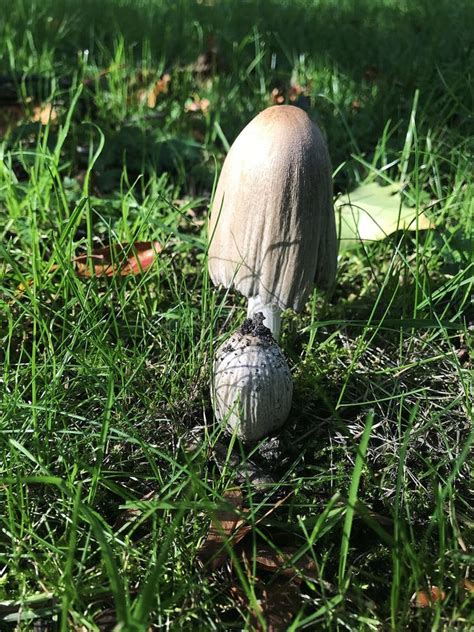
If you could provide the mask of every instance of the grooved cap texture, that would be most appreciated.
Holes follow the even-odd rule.
[[[330,286],[336,277],[337,241],[332,196],[331,164],[326,145],[320,131],[303,110],[293,106],[273,106],[260,113],[247,125],[234,142],[225,160],[217,186],[211,212],[209,231],[209,271],[214,284],[237,288],[246,297],[259,296],[263,302],[276,304],[282,309],[290,307],[298,311],[302,308],[314,283],[323,288]]]

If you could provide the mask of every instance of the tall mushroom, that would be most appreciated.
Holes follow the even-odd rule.
[[[331,165],[326,145],[319,130],[304,111],[294,106],[274,106],[263,111],[248,124],[234,142],[225,160],[217,186],[211,212],[209,231],[209,271],[214,284],[235,288],[248,298],[248,322],[217,350],[213,370],[213,402],[216,418],[245,440],[256,440],[277,429],[287,418],[291,404],[292,384],[288,366],[276,342],[279,336],[281,311],[289,307],[297,311],[301,310],[314,284],[325,289],[333,283],[336,271],[337,243],[332,197]]]
[[[211,278],[216,285],[233,286],[248,298],[248,316],[261,311],[275,338],[279,338],[281,310],[289,307],[301,311],[314,283],[321,288],[326,288],[333,282],[336,270],[337,242],[332,197],[331,165],[326,145],[320,131],[304,111],[295,106],[272,106],[259,114],[244,128],[233,144],[224,162],[213,201],[209,230],[209,270]]]

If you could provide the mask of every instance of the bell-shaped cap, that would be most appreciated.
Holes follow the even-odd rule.
[[[314,283],[323,288],[333,284],[336,269],[337,241],[332,196],[331,164],[326,144],[318,128],[303,110],[293,106],[273,106],[260,113],[247,125],[234,142],[224,162],[212,205],[209,230],[209,270],[213,283],[236,288],[247,297],[259,296],[263,302],[277,305],[282,309],[290,307],[298,311],[302,308]]]

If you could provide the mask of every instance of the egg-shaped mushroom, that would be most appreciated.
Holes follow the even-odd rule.
[[[258,312],[254,317],[245,321],[241,328],[220,346],[216,353],[213,369],[213,406],[217,421],[224,423],[227,431],[234,432],[243,440],[247,442],[255,441],[275,431],[286,421],[291,407],[293,387],[292,377],[284,355],[267,327],[263,325],[264,315]]]

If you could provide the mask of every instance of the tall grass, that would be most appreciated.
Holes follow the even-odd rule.
[[[0,27],[0,319],[1,355],[0,446],[0,628],[28,630],[41,623],[47,629],[201,629],[264,628],[270,616],[263,592],[282,580],[258,565],[259,547],[281,555],[291,546],[290,567],[302,574],[297,562],[310,559],[314,575],[303,577],[289,629],[467,629],[472,623],[468,583],[472,554],[472,497],[469,474],[472,439],[472,87],[469,81],[471,3],[373,1],[165,2],[45,2],[0,4],[4,19]],[[336,195],[370,176],[379,182],[402,181],[406,203],[425,209],[435,226],[429,231],[399,232],[383,241],[361,245],[340,255],[337,286],[331,298],[314,293],[302,314],[285,314],[281,341],[296,381],[292,414],[278,438],[251,449],[230,442],[213,421],[208,384],[213,350],[244,318],[243,300],[233,292],[212,288],[206,269],[206,213],[217,173],[228,146],[248,120],[280,94],[288,103],[293,95],[325,129],[334,166]],[[137,277],[78,277],[73,257],[103,244],[155,240],[164,246],[156,264]],[[238,546],[225,548],[230,563],[213,573],[197,560],[213,516],[228,505],[226,491],[238,485],[243,495],[242,515],[252,528],[245,541],[246,559]],[[446,595],[426,608],[414,607],[413,594],[435,586]],[[150,108],[148,96],[166,72],[172,77]],[[269,481],[263,489],[250,483],[246,472],[255,470]],[[35,119],[47,103],[54,113],[43,125]]]

